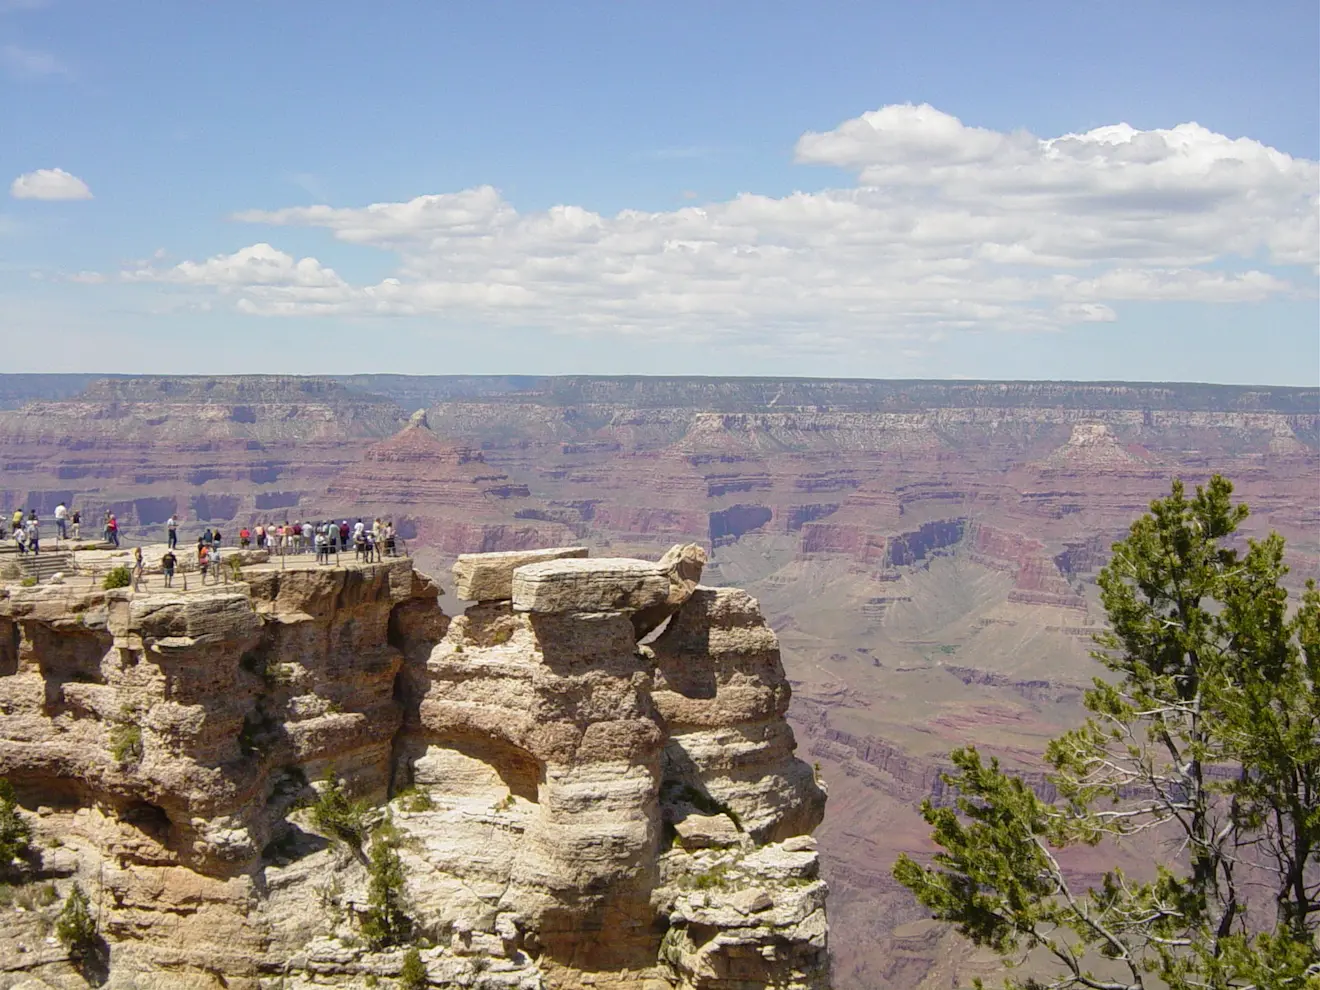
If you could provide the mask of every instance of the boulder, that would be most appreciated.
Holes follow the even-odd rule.
[[[707,555],[701,544],[675,544],[660,559],[656,565],[667,575],[669,583],[669,593],[666,601],[655,606],[636,612],[632,618],[637,637],[642,639],[655,630],[687,601],[698,586],[707,560]]]
[[[538,550],[461,554],[453,566],[453,572],[456,584],[455,593],[459,599],[467,601],[506,601],[513,597],[512,586],[513,572],[520,566],[568,558],[585,558],[588,554],[587,547],[558,547]]]
[[[514,571],[512,586],[514,611],[538,613],[635,612],[655,607],[667,601],[670,589],[669,576],[652,562],[627,558],[597,558],[593,559],[561,559],[521,566]]]
[[[741,844],[742,836],[730,818],[723,814],[712,815],[690,814],[674,822],[674,828],[680,844],[686,849],[694,849],[737,846]]]

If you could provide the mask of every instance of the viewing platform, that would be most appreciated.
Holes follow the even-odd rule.
[[[141,545],[144,566],[141,583],[127,586],[129,593],[190,592],[213,589],[243,581],[246,576],[273,571],[315,570],[380,567],[384,562],[411,559],[405,554],[369,559],[353,550],[330,554],[328,561],[318,561],[316,552],[274,552],[250,548],[221,547],[219,564],[212,563],[204,580],[200,569],[195,545],[179,545],[174,551],[177,558],[173,582],[167,587],[161,561],[169,547],[165,542]],[[37,587],[60,586],[74,592],[100,589],[108,573],[122,566],[133,572],[135,547],[113,545],[97,541],[53,541],[38,554],[19,554],[11,544],[0,553],[0,585],[23,585],[24,579],[35,578]]]

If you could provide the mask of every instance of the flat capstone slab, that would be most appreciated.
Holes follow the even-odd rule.
[[[455,594],[460,600],[484,602],[506,601],[512,598],[512,583],[514,571],[521,566],[560,559],[588,557],[588,547],[560,547],[534,550],[460,554],[452,569],[455,580]]]
[[[513,607],[515,611],[537,613],[603,612],[608,611],[635,612],[668,601],[670,586],[668,574],[653,562],[629,558],[594,558],[590,559],[563,559],[521,566],[513,572]]]

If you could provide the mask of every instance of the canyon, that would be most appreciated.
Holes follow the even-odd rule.
[[[61,500],[82,510],[85,531],[113,510],[128,543],[162,540],[164,519],[179,514],[189,543],[206,527],[308,519],[392,518],[419,572],[442,575],[462,554],[582,546],[596,559],[658,559],[672,544],[700,544],[709,555],[701,579],[714,596],[745,588],[779,641],[792,698],[786,712],[803,756],[829,788],[829,810],[815,834],[829,898],[834,987],[942,987],[986,972],[990,963],[924,917],[888,877],[896,853],[930,851],[915,805],[942,793],[939,775],[947,750],[971,740],[1029,774],[1046,740],[1077,720],[1081,692],[1095,672],[1087,650],[1104,621],[1093,581],[1113,542],[1175,476],[1193,484],[1223,472],[1253,510],[1244,533],[1287,537],[1293,585],[1320,574],[1320,390],[1183,384],[425,376],[144,378],[0,375],[0,506],[50,513]],[[446,587],[436,589],[436,607],[480,640],[487,614]],[[1081,854],[1068,865],[1085,876],[1100,863]],[[448,765],[434,779],[470,777]]]

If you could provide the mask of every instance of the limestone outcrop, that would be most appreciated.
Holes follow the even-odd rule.
[[[0,588],[0,775],[12,781],[35,837],[32,855],[12,878],[21,885],[53,883],[58,898],[76,881],[92,896],[105,942],[101,976],[124,988],[368,986],[401,974],[406,946],[417,947],[431,986],[749,990],[768,986],[814,990],[829,986],[824,893],[812,832],[823,816],[824,796],[784,720],[789,694],[774,635],[746,593],[700,586],[701,548],[678,546],[660,561],[585,558],[583,549],[468,556],[455,567],[460,587],[480,598],[452,621],[438,607],[439,588],[404,559],[317,567],[308,561],[251,563],[230,583],[183,590],[106,591],[83,575],[56,586]],[[0,989],[81,986],[83,977],[46,930],[57,905],[0,914]],[[373,899],[369,859],[385,843],[402,863],[408,935],[381,940],[364,927]],[[316,811],[337,793],[350,803],[361,832],[337,831]]]

